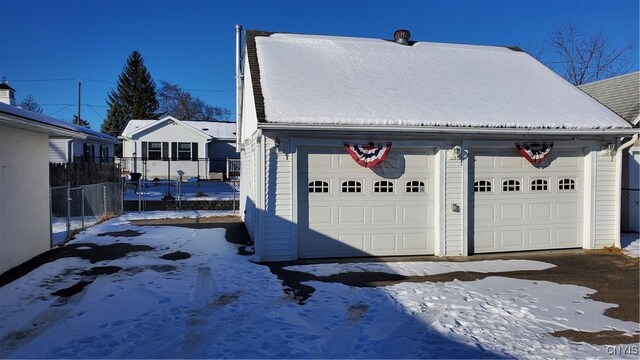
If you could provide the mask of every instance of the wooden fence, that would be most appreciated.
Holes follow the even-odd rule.
[[[121,173],[119,164],[107,163],[98,164],[86,162],[80,162],[76,163],[49,163],[50,171],[50,186],[65,186],[68,182],[73,186],[85,185],[106,182],[118,182],[121,178]]]

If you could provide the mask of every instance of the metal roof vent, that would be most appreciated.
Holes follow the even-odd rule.
[[[399,29],[394,32],[394,41],[399,44],[406,45],[408,45],[409,39],[411,34],[409,30],[403,29]]]

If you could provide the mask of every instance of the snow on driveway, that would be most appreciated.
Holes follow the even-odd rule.
[[[78,251],[95,251],[107,246],[136,247],[137,251],[112,260],[76,257],[63,258],[44,265],[25,276],[0,288],[0,358],[382,358],[407,358],[446,357],[489,358],[608,357],[610,349],[550,336],[550,332],[567,329],[590,331],[615,329],[634,334],[639,324],[605,317],[602,311],[615,305],[593,301],[586,297],[595,290],[579,286],[499,277],[499,271],[543,270],[554,265],[532,261],[467,262],[448,267],[449,263],[436,262],[393,264],[358,264],[358,269],[329,264],[298,267],[297,271],[328,272],[381,270],[427,274],[466,270],[497,274],[477,281],[408,283],[376,288],[359,288],[337,283],[306,282],[316,290],[303,306],[283,290],[282,283],[264,266],[253,263],[250,256],[238,255],[238,246],[225,241],[223,229],[196,229],[165,226],[135,226],[129,223],[137,215],[128,214],[95,226],[80,234],[67,245]],[[76,295],[58,296],[66,291]]]

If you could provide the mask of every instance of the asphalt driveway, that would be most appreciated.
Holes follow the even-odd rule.
[[[369,272],[342,273],[329,276],[316,276],[309,273],[287,270],[285,266],[330,263],[387,262],[464,262],[501,259],[506,260],[512,259],[540,261],[556,265],[555,267],[541,271],[525,271],[503,272],[500,276],[518,279],[535,280],[583,286],[598,291],[589,297],[597,301],[619,305],[605,311],[606,316],[625,321],[640,322],[640,270],[639,259],[626,256],[616,250],[559,250],[479,255],[464,257],[437,257],[431,256],[403,257],[352,258],[304,260],[289,262],[276,262],[266,264],[298,301],[303,302],[313,295],[315,289],[302,283],[310,281],[337,283],[358,287],[372,287],[387,286],[407,282],[448,282],[456,279],[462,281],[474,281],[493,275],[488,273],[470,272],[456,272],[426,276],[405,276],[396,274]],[[181,226],[195,229],[222,227],[227,228],[227,240],[234,243],[249,246],[251,242],[242,223],[236,217],[212,217],[197,219],[169,219],[132,221],[137,225],[160,225]],[[583,341],[596,345],[640,342],[639,334],[632,338],[617,331],[605,331],[594,333],[566,330],[552,334],[556,336],[563,336],[575,341]]]

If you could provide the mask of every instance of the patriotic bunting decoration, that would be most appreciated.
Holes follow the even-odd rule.
[[[531,164],[536,165],[540,164],[551,151],[553,147],[553,143],[545,143],[539,144],[535,144],[516,144],[516,148],[517,147],[521,156],[528,160]]]
[[[367,168],[371,168],[377,166],[385,160],[391,148],[391,142],[375,145],[372,141],[367,145],[361,145],[344,143],[345,149],[355,162],[361,166]]]

